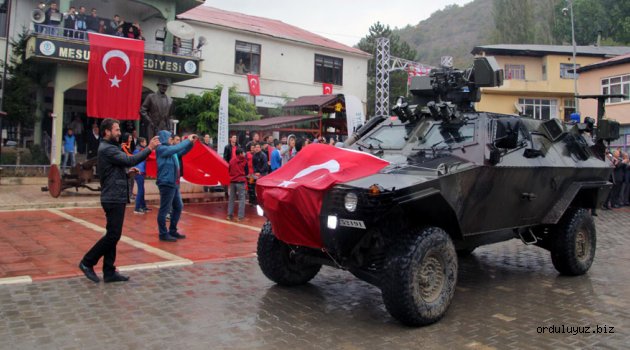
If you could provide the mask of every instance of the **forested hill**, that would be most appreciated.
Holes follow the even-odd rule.
[[[438,66],[440,56],[447,55],[454,57],[456,65],[460,67],[467,66],[472,60],[470,53],[474,46],[493,44],[536,44],[571,45],[571,27],[567,2],[563,0],[475,0],[463,6],[451,5],[434,13],[427,19],[416,25],[394,30],[401,40],[408,43],[417,53],[416,59],[421,62]],[[573,8],[575,20],[575,38],[578,45],[595,45],[599,41],[601,45],[615,46],[619,45],[630,46],[630,0],[573,0]]]
[[[461,67],[469,65],[472,61],[472,57],[470,53],[474,46],[489,44],[489,39],[492,35],[494,30],[493,7],[493,0],[476,0],[463,6],[451,5],[442,10],[435,12],[427,19],[413,26],[409,26],[393,31],[404,41],[417,51],[417,61],[433,65],[439,65],[440,57],[445,55],[454,57],[456,66]]]

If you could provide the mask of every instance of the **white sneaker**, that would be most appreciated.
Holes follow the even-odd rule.
[[[143,215],[146,213],[142,210],[134,210],[134,214]]]

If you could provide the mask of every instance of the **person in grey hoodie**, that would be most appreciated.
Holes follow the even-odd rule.
[[[190,151],[198,137],[194,134],[189,135],[188,139],[176,145],[171,145],[173,139],[173,135],[170,131],[164,130],[160,130],[158,136],[161,144],[156,148],[157,172],[157,179],[156,183],[159,189],[160,195],[160,206],[157,219],[159,231],[159,240],[169,242],[176,242],[178,238],[179,240],[187,237],[177,231],[177,225],[182,211],[183,205],[179,188],[180,182],[180,169],[178,159]],[[166,216],[172,206],[172,211],[169,228],[167,231],[166,222]]]
[[[280,152],[282,157],[282,165],[284,165],[291,159],[295,156],[297,152],[296,147],[296,139],[295,135],[292,134],[287,137],[287,145],[282,146],[282,148]]]

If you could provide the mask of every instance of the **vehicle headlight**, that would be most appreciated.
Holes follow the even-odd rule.
[[[347,193],[344,199],[344,205],[346,209],[350,212],[354,212],[356,210],[358,202],[358,197],[355,193],[351,192]]]
[[[262,217],[263,215],[264,217],[264,212],[263,208],[259,205],[256,206],[257,214]]]

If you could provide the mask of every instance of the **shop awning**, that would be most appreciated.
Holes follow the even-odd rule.
[[[318,110],[323,107],[328,106],[332,104],[337,102],[341,98],[337,95],[318,95],[314,96],[303,96],[289,102],[283,106],[284,109],[293,108],[312,108]]]
[[[316,121],[320,119],[320,116],[314,115],[299,115],[297,116],[281,116],[268,118],[264,118],[259,120],[230,124],[229,127],[230,131],[251,131],[273,129],[281,128],[295,125],[311,121]]]

